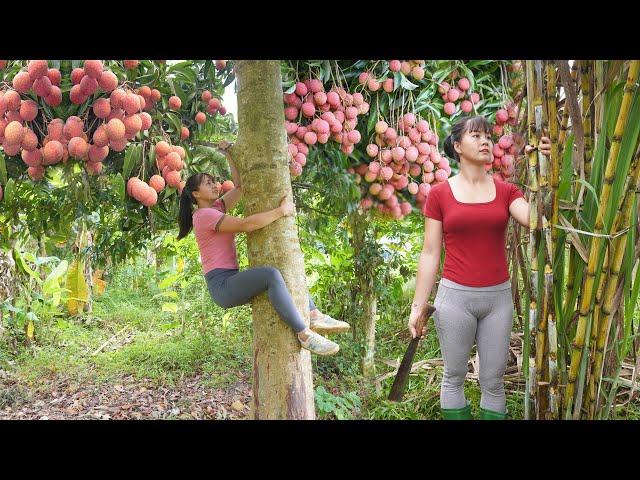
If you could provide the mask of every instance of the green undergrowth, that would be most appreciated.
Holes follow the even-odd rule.
[[[11,345],[0,341],[0,368],[9,370],[30,390],[48,389],[51,382],[64,381],[77,384],[115,382],[126,376],[169,387],[186,378],[198,376],[207,388],[224,388],[233,385],[241,377],[251,382],[252,335],[250,306],[244,306],[224,311],[211,302],[202,277],[194,277],[179,290],[181,308],[178,312],[163,311],[164,298],[158,296],[157,283],[149,273],[133,287],[127,272],[111,281],[104,295],[95,299],[92,314],[73,318],[58,316],[43,320],[38,326],[34,343]],[[369,419],[388,420],[440,418],[439,398],[442,367],[433,366],[410,375],[403,400],[396,403],[387,400],[394,376],[380,377],[394,371],[393,364],[401,360],[410,339],[405,326],[406,313],[398,306],[384,306],[378,311],[399,313],[393,316],[382,314],[378,320],[376,336],[376,372],[372,379],[362,377],[360,360],[363,354],[362,331],[357,321],[327,307],[326,312],[351,323],[357,332],[331,336],[341,347],[339,354],[328,357],[312,356],[317,419]],[[426,337],[420,345],[413,362],[441,358],[435,327],[431,323]],[[523,419],[524,389],[517,390],[508,389],[507,400],[509,419]],[[465,396],[471,401],[473,416],[478,417],[480,390],[478,382],[467,380],[465,384]],[[636,402],[616,410],[611,418],[640,418],[640,408]],[[331,304],[331,298],[318,300],[319,306]]]

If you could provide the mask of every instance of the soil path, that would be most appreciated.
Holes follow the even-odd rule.
[[[237,381],[228,387],[212,389],[204,386],[200,375],[184,379],[173,386],[159,386],[149,381],[127,376],[99,385],[87,382],[78,384],[61,377],[45,380],[35,388],[30,388],[19,382],[5,371],[0,370],[0,420],[19,419],[104,419],[130,420],[135,419],[244,419],[248,416],[251,397],[250,379],[239,375]]]

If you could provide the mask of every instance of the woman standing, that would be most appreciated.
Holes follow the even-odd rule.
[[[440,400],[443,419],[471,419],[471,408],[465,398],[463,389],[470,352],[475,342],[479,357],[479,381],[481,389],[480,419],[506,419],[506,401],[503,378],[506,367],[514,310],[506,256],[505,235],[510,216],[523,226],[529,227],[529,206],[522,193],[514,184],[495,179],[485,171],[485,164],[493,162],[491,126],[481,115],[461,119],[454,126],[444,145],[445,153],[460,163],[460,173],[431,189],[425,208],[425,231],[423,248],[419,260],[415,293],[408,326],[413,337],[425,335],[426,329],[416,333],[416,323],[420,312],[428,300],[438,272],[443,238],[445,249],[445,261],[434,304],[436,310],[434,317],[444,363]],[[544,155],[550,155],[550,140],[543,136],[539,148]]]
[[[286,197],[281,200],[279,207],[244,218],[235,217],[227,214],[241,198],[242,194],[239,176],[228,150],[231,145],[223,141],[220,146],[226,156],[230,166],[235,187],[220,197],[221,184],[211,175],[203,173],[193,175],[187,180],[180,197],[179,232],[178,239],[185,237],[193,228],[200,252],[204,275],[213,301],[224,309],[249,303],[253,297],[266,291],[273,306],[279,315],[296,333],[302,347],[320,355],[330,355],[338,352],[340,346],[316,332],[335,333],[347,331],[351,327],[346,322],[338,321],[319,311],[310,297],[309,306],[311,322],[308,328],[296,308],[280,272],[272,267],[258,267],[239,271],[235,242],[235,234],[243,232],[249,232],[262,228],[284,216],[293,216],[294,204]],[[198,208],[193,211],[194,204]]]

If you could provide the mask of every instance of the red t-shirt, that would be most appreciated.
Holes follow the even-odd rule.
[[[204,274],[216,268],[239,269],[235,241],[235,233],[225,232],[218,232],[218,226],[220,222],[225,215],[225,205],[223,200],[219,199],[214,203],[212,208],[199,208],[193,214],[193,226],[196,239],[200,252],[201,261]]]
[[[496,285],[507,281],[509,277],[506,254],[506,228],[510,217],[509,206],[515,200],[524,196],[517,186],[511,183],[493,179],[496,189],[496,197],[492,202],[468,203],[459,202],[454,196],[448,180],[430,189],[424,212],[425,216],[442,221],[445,250],[445,259],[442,277],[463,285],[474,287],[480,287]]]

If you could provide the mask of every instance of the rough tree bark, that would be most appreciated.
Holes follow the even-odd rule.
[[[367,245],[367,230],[370,226],[365,214],[357,211],[351,214],[352,236],[351,240],[356,258],[354,263],[356,280],[359,286],[361,297],[361,323],[364,334],[365,349],[362,360],[362,372],[365,377],[372,377],[375,373],[375,341],[377,306],[377,297],[374,286],[374,273],[376,258],[372,258],[368,255],[364,255],[365,251],[369,252],[370,246]]]
[[[280,61],[264,60],[237,61],[238,137],[233,152],[241,179],[246,216],[277,207],[281,198],[286,195],[292,196],[282,101]],[[282,321],[269,302],[266,294],[261,294],[252,301],[254,349],[253,382],[253,415],[255,419],[315,419],[315,414],[311,358],[308,351],[302,350],[293,330]],[[250,267],[273,266],[280,271],[299,311],[308,324],[308,297],[303,257],[297,233],[295,216],[281,219],[248,235],[248,256]]]

